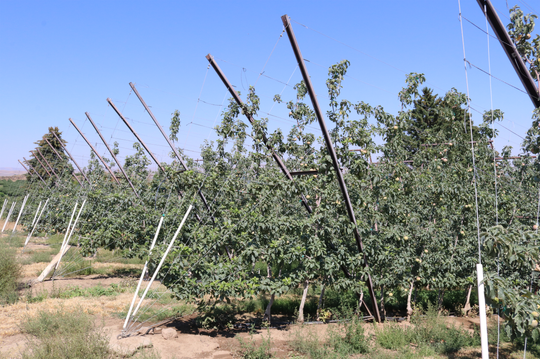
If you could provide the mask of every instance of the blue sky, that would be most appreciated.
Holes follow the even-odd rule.
[[[269,129],[282,128],[286,133],[292,124],[283,105],[273,105],[273,95],[282,92],[285,99],[293,98],[292,85],[301,79],[286,35],[279,39],[283,29],[280,16],[287,13],[292,19],[296,35],[321,104],[326,105],[326,79],[328,66],[347,58],[351,63],[349,77],[344,84],[343,96],[353,102],[364,101],[396,114],[400,107],[397,96],[408,72],[425,72],[428,85],[441,95],[453,87],[465,92],[462,44],[457,1],[374,2],[370,1],[206,1],[17,1],[1,0],[0,8],[0,168],[21,168],[16,159],[26,158],[49,126],[59,126],[70,149],[83,166],[88,161],[90,150],[67,120],[72,117],[94,144],[101,142],[83,114],[88,111],[111,145],[116,140],[120,145],[120,158],[131,153],[134,138],[107,103],[105,98],[110,97],[123,112],[160,160],[167,160],[167,145],[130,89],[128,83],[133,81],[163,127],[168,128],[172,111],[181,111],[182,126],[179,136],[179,145],[187,155],[198,158],[201,143],[214,137],[211,130],[229,95],[204,57],[211,53],[235,87],[245,94],[247,87],[256,83],[257,92],[261,97],[261,116],[270,118]],[[495,79],[493,83],[494,106],[507,114],[496,146],[512,145],[517,154],[521,140],[531,123],[532,105],[527,95]],[[465,21],[464,28],[467,59],[479,67],[488,70],[487,35]],[[489,77],[475,69],[469,69],[470,88],[473,107],[481,111],[490,109]],[[493,75],[520,88],[521,84],[498,43],[491,38],[491,65]],[[462,15],[485,30],[485,20],[475,0],[462,0]],[[508,23],[506,1],[493,0],[504,23]],[[509,5],[518,4],[528,12],[526,4],[535,5],[532,1],[512,0]],[[97,148],[103,155],[106,150],[100,143]]]

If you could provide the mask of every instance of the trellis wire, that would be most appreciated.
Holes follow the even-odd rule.
[[[471,143],[471,147],[473,170],[473,181],[475,197],[476,221],[477,229],[478,251],[478,263],[476,267],[477,271],[478,295],[479,304],[480,324],[482,355],[483,359],[489,359],[487,331],[487,326],[485,308],[485,303],[483,277],[483,270],[481,260],[481,246],[480,231],[479,214],[478,201],[477,178],[478,178],[475,158],[474,145],[474,141],[472,129],[472,116],[470,112],[469,87],[466,55],[464,38],[463,25],[461,14],[461,2],[458,0],[459,16],[464,60],[465,79],[466,81],[467,109],[465,113],[469,120]]]

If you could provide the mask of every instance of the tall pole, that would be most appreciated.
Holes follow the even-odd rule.
[[[34,171],[39,177],[42,182],[46,185],[46,183],[43,179],[39,174],[40,173],[36,173],[38,172],[34,170]],[[24,165],[19,159],[18,161],[25,169],[28,173],[30,173],[29,169],[24,166]],[[32,167],[29,168],[33,169]]]
[[[150,116],[162,134],[180,162],[184,168],[184,171],[188,169],[184,161],[180,155],[178,151],[174,145],[165,133],[162,127],[153,114],[143,99],[138,92],[134,84],[130,82],[129,84],[132,89],[144,107],[147,112]]]
[[[539,91],[530,73],[517,49],[513,43],[490,0],[476,0],[481,9],[487,17],[489,22],[506,54],[515,71],[527,92],[535,108],[540,107],[540,96]]]
[[[48,170],[37,156],[36,152],[30,151],[38,161],[45,170],[49,176],[50,177],[52,177],[51,173]]]
[[[48,162],[45,157],[41,152],[39,149],[40,148],[36,148],[38,152],[41,156],[42,158],[50,169],[51,169],[52,173],[55,175],[58,180],[59,180],[59,176],[56,173],[53,168]]]
[[[45,140],[57,156],[62,162],[64,160],[61,156],[52,145],[45,137]],[[76,177],[74,173],[72,173],[73,176],[79,184],[80,185],[82,186],[82,184],[78,178]]]
[[[85,173],[83,171],[70,153],[65,145],[56,134],[57,133],[52,132],[55,137],[63,147],[66,152],[70,158],[75,164],[88,183],[90,183],[89,179],[87,178]]]
[[[243,107],[244,105],[238,94],[213,58],[209,53],[206,57],[224,84],[239,106]],[[273,150],[267,143],[267,138],[263,133],[263,141],[267,147],[272,151],[273,157],[276,162],[282,171],[290,181],[293,181],[292,173],[290,173],[283,161],[281,159]],[[311,214],[312,210],[307,201],[307,200],[303,194],[301,195],[302,203],[309,214]],[[346,267],[342,263],[340,266],[345,276],[349,279],[350,274]],[[251,116],[246,113],[247,119],[253,124],[254,120]],[[336,250],[336,248],[331,241],[328,244],[332,250]]]
[[[120,184],[119,180],[116,178],[112,171],[106,163],[93,146],[84,135],[77,126],[71,118],[68,119],[87,143],[106,168],[110,174],[113,179],[119,184]]]
[[[93,121],[87,111],[85,114],[90,122],[91,123],[108,150],[114,160],[117,164],[122,173],[132,189],[137,198],[140,198],[135,189],[132,183],[125,172],[113,151],[112,151],[99,130]]]
[[[337,178],[351,223],[354,224],[354,234],[357,246],[359,251],[363,257],[364,266],[367,270],[369,268],[363,245],[362,240],[358,231],[354,211],[349,196],[348,192],[340,167],[336,153],[334,148],[321,111],[311,81],[292,28],[288,15],[282,15],[282,21],[287,33],[294,53],[300,69],[314,108],[326,145],[334,166]],[[381,321],[380,315],[371,277],[367,272],[367,279],[366,283],[368,287],[372,301],[373,313],[377,322]]]
[[[233,97],[237,104],[243,109],[244,105],[240,97],[237,92],[230,83],[210,53],[206,57],[230,93]],[[289,171],[282,160],[277,153],[273,150],[272,146],[268,144],[268,140],[265,134],[263,134],[263,142],[271,152],[274,159],[278,165],[281,170],[290,181],[293,181],[293,178]],[[308,201],[302,193],[301,197],[302,203],[310,214],[312,210],[308,203]],[[254,123],[254,119],[248,112],[244,112],[245,116],[249,121],[252,125]]]
[[[134,84],[130,82],[129,84],[132,89],[158,128],[174,153],[182,165],[185,171],[188,169],[183,159],[180,155],[177,149],[168,137],[164,131],[162,127],[149,108],[145,102],[142,97],[138,92]],[[211,210],[205,197],[203,193],[199,190],[198,192],[199,196],[203,202],[208,212],[212,211]],[[216,223],[212,215],[211,216],[212,222]]]
[[[107,101],[114,110],[123,121],[137,139],[145,149],[160,169],[165,173],[165,171],[157,159],[142,140],[129,123],[116,107],[110,98],[107,98]]]

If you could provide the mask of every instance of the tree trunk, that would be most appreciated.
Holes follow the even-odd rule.
[[[323,301],[325,289],[325,285],[323,284],[322,283],[321,293],[319,297],[318,305],[317,310],[317,315],[318,317],[321,309],[322,309],[323,305]]]
[[[381,286],[381,293],[380,302],[382,319],[383,321],[386,316],[386,311],[384,303],[384,294],[385,286]]]
[[[267,321],[269,325],[270,323],[271,325],[271,308],[273,304],[275,298],[275,294],[271,294],[271,297],[264,314],[263,321]]]
[[[275,296],[272,292],[270,300],[268,304],[263,317],[263,321],[267,321],[270,325],[271,321],[271,308],[273,304],[275,297]],[[267,277],[270,278],[272,277],[272,271],[271,267],[269,263],[267,263]]]
[[[471,308],[470,303],[470,297],[472,289],[472,285],[469,286],[466,302],[466,303],[463,309],[462,310],[464,316],[468,316],[467,315]]]
[[[411,316],[413,313],[413,309],[411,305],[411,299],[414,286],[414,281],[411,281],[411,283],[407,299],[407,320],[409,321]]]
[[[439,289],[438,298],[438,313],[440,314],[443,309],[443,303],[445,291],[444,289]]]
[[[300,323],[303,323],[304,321],[304,307],[307,296],[308,291],[309,287],[309,283],[307,279],[304,283],[304,288],[302,297],[299,309],[298,316],[298,320],[296,320]]]

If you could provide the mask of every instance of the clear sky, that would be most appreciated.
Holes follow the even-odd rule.
[[[400,108],[397,96],[408,72],[425,72],[429,86],[441,95],[453,87],[466,91],[458,1],[299,1],[23,1],[0,0],[0,168],[22,169],[16,160],[26,158],[49,126],[58,126],[79,163],[85,166],[90,150],[67,120],[72,118],[94,144],[101,142],[84,115],[88,110],[110,144],[117,140],[120,146],[120,158],[132,152],[133,136],[106,102],[108,96],[120,108],[160,160],[167,160],[167,145],[129,87],[129,81],[134,83],[164,128],[168,128],[172,111],[178,109],[181,113],[182,125],[179,136],[179,145],[187,154],[198,159],[201,143],[214,137],[211,130],[228,97],[226,90],[205,59],[206,54],[211,53],[235,87],[244,94],[249,85],[255,85],[261,100],[261,117],[269,117],[271,130],[278,127],[287,132],[292,124],[283,105],[273,105],[272,96],[283,91],[283,98],[290,99],[293,95],[292,85],[301,79],[292,51],[281,22],[280,16],[287,13],[292,19],[296,35],[321,104],[327,104],[325,83],[328,66],[346,58],[352,63],[342,95],[353,102],[362,101],[378,105],[395,114]],[[493,102],[507,115],[495,146],[513,145],[517,154],[523,136],[530,126],[532,105],[527,95],[493,78]],[[488,70],[487,34],[465,21],[464,30],[467,59],[480,68]],[[469,74],[472,106],[481,112],[490,108],[489,76],[471,67]],[[491,66],[493,75],[522,89],[521,85],[499,44],[491,38]],[[486,22],[476,0],[462,0],[462,15],[485,31]],[[534,1],[508,0],[509,7],[518,4],[527,12],[540,9]],[[508,23],[506,0],[492,0],[504,23]],[[97,145],[102,155],[106,151],[103,145]],[[473,113],[476,121],[481,117]]]

